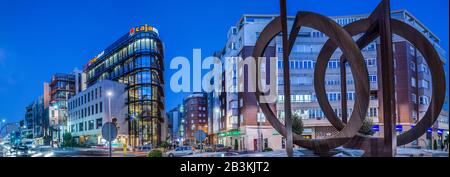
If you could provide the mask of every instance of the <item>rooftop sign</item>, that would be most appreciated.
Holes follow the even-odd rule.
[[[131,36],[135,34],[137,32],[145,31],[144,32],[152,31],[158,34],[158,30],[155,28],[146,24],[144,25],[139,27],[131,28],[129,32],[130,37]]]

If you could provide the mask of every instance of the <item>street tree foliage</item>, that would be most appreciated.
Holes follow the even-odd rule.
[[[165,153],[166,150],[170,145],[171,144],[166,141],[162,141],[160,145],[161,149],[162,147]]]
[[[302,135],[304,130],[303,123],[301,118],[300,115],[296,114],[293,114],[293,120],[292,129],[293,133],[297,134],[298,135]]]
[[[64,144],[63,142],[64,147],[73,147],[74,145],[73,138],[71,134],[71,133],[66,132],[66,133],[63,134],[63,138]]]
[[[363,134],[364,135],[372,136],[375,133],[372,128],[373,126],[373,120],[370,118],[366,118],[363,122],[363,124],[360,130],[359,129],[359,133]]]

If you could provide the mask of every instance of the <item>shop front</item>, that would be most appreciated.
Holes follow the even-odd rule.
[[[241,143],[241,135],[243,135],[243,133],[241,131],[237,130],[229,130],[231,131],[221,132],[218,135],[218,144],[222,144],[226,147],[228,147],[235,150],[239,150],[242,145],[240,145]]]

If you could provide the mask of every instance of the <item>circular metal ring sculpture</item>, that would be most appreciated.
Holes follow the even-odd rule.
[[[432,74],[432,92],[431,103],[422,119],[413,128],[398,136],[397,141],[397,145],[399,146],[407,144],[418,138],[426,132],[428,128],[432,126],[437,119],[439,115],[445,100],[445,84],[438,84],[441,83],[445,83],[445,74],[439,56],[431,43],[421,33],[411,26],[401,21],[395,19],[391,19],[392,29],[393,33],[403,38],[412,43],[423,56],[429,67]],[[315,80],[314,84],[318,101],[325,115],[333,126],[338,130],[341,130],[345,125],[335,114],[325,94],[324,77],[327,64],[337,47],[330,39],[325,44],[318,57],[314,75]],[[352,36],[367,32],[371,24],[369,19],[364,19],[352,23],[344,27]],[[371,42],[375,40],[379,35],[379,31],[375,31],[372,35],[364,41],[361,41],[361,45],[359,46],[361,49],[365,47]]]
[[[294,134],[293,136],[294,144],[319,152],[323,152],[343,145],[349,142],[353,137],[368,138],[358,134],[366,115],[368,107],[370,87],[368,79],[368,73],[360,49],[366,46],[380,35],[379,29],[370,29],[373,22],[369,19],[365,19],[354,22],[348,25],[343,28],[329,18],[310,12],[299,12],[296,17],[289,39],[289,51],[291,51],[301,27],[307,27],[316,29],[323,32],[330,38],[323,47],[318,57],[314,74],[314,85],[319,104],[328,120],[340,132],[330,138],[324,139],[305,139],[301,136]],[[429,67],[432,78],[432,95],[430,105],[423,118],[419,121],[415,127],[397,137],[397,146],[408,144],[423,135],[434,123],[437,119],[439,115],[445,100],[445,75],[442,62],[438,54],[431,43],[417,30],[404,22],[390,18],[393,33],[403,38],[412,43],[423,56]],[[349,122],[345,124],[336,116],[326,96],[324,80],[326,70],[326,66],[337,47],[341,48],[343,52],[343,56],[349,62],[352,73],[355,80],[355,92],[356,94],[354,108]],[[262,57],[266,48],[272,39],[281,32],[281,19],[278,17],[268,24],[261,34],[260,37],[256,43],[253,55],[255,58]],[[260,102],[259,104],[267,119],[271,124],[281,135],[286,136],[286,131],[285,127],[277,118],[274,112],[267,103]],[[363,41],[358,41],[358,46],[351,37],[362,33],[369,33]],[[258,101],[263,94],[258,90],[255,94]]]
[[[369,93],[370,91],[368,77],[368,72],[364,62],[363,57],[358,47],[349,34],[340,26],[332,20],[324,16],[310,12],[298,12],[296,19],[290,38],[290,44],[289,48],[292,49],[293,44],[301,27],[305,27],[314,28],[324,33],[329,36],[333,36],[330,40],[337,44],[341,49],[350,62],[350,66],[354,72],[355,81],[360,84],[355,85],[356,97],[354,111],[347,126],[343,127],[339,133],[330,138],[324,139],[305,139],[301,136],[294,134],[293,136],[294,144],[310,149],[313,149],[319,151],[326,151],[343,145],[350,139],[356,135],[362,124],[368,109],[369,101]],[[265,49],[272,39],[281,32],[280,18],[276,18],[265,28],[261,34],[259,39],[256,44],[253,55],[255,58],[262,57]],[[286,136],[286,131],[284,126],[277,118],[274,112],[270,108],[268,103],[260,103],[262,110],[268,120],[277,131],[284,136]],[[261,94],[258,89],[256,96],[258,99]]]

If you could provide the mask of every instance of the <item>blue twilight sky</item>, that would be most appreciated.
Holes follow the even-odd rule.
[[[107,1],[97,0],[79,0],[75,1],[61,0],[16,0],[12,1],[0,0],[0,120],[5,118],[9,121],[16,121],[24,117],[24,107],[43,93],[43,82],[48,81],[53,73],[70,72],[76,67],[81,68],[86,62],[127,32],[132,27],[144,24],[152,25],[159,29],[161,37],[165,44],[166,55],[165,62],[166,96],[167,110],[179,104],[186,94],[176,94],[170,91],[169,84],[169,78],[175,72],[168,69],[170,60],[177,56],[185,56],[192,59],[192,48],[202,48],[202,58],[210,56],[213,52],[222,48],[226,40],[226,34],[230,26],[235,25],[242,14],[279,14],[278,0],[139,0],[125,1],[111,0]],[[441,45],[448,51],[449,27],[449,17],[448,0],[392,0],[392,9],[407,9],[442,39]],[[293,15],[299,10],[313,11],[326,15],[346,15],[368,13],[375,8],[380,0],[288,0],[288,14]]]

